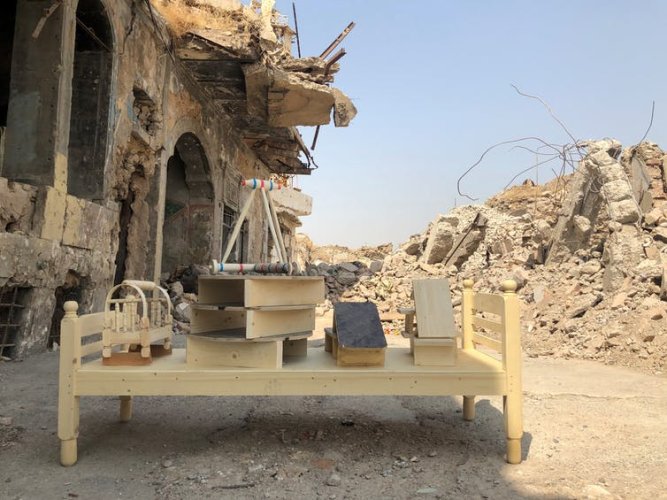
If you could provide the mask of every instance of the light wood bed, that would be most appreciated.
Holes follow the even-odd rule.
[[[463,396],[463,418],[469,421],[475,417],[474,396],[503,395],[505,429],[507,440],[507,462],[515,464],[521,462],[522,410],[519,305],[514,281],[503,282],[501,294],[483,294],[473,292],[471,279],[463,282],[462,320],[463,340],[455,366],[415,366],[408,348],[387,348],[385,367],[365,368],[336,367],[336,362],[322,347],[309,349],[306,357],[288,359],[280,369],[234,368],[208,368],[186,364],[185,349],[174,349],[173,354],[154,359],[152,364],[143,366],[103,366],[100,358],[83,362],[82,357],[96,354],[102,350],[102,342],[82,343],[85,339],[102,331],[105,313],[77,316],[78,304],[67,301],[61,329],[58,423],[58,436],[61,442],[60,462],[67,467],[77,462],[77,439],[79,431],[79,401],[82,396],[118,396],[120,400],[120,421],[129,421],[132,413],[132,396],[284,396],[313,395],[332,396],[359,395]],[[495,339],[479,333],[482,328],[495,333]],[[488,349],[495,350],[500,356],[488,355]],[[484,346],[485,350],[477,350],[478,345]]]

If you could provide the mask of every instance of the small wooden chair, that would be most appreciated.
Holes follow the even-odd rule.
[[[171,354],[172,330],[172,318],[171,301],[166,291],[152,282],[131,280],[126,280],[112,288],[107,294],[104,313],[104,328],[102,332],[102,361],[104,365],[131,365],[150,364],[153,356]],[[156,296],[148,299],[143,291],[157,291]],[[114,294],[121,291],[127,292],[127,296],[114,298]],[[121,352],[112,352],[114,345],[123,345]],[[163,339],[163,345],[152,345],[152,343]]]
[[[401,335],[410,339],[410,349],[416,365],[431,366],[445,366],[455,364],[458,332],[456,328],[448,279],[421,279],[413,281],[413,297],[415,304],[415,308],[399,308],[399,313],[405,314],[405,328]],[[415,326],[415,316],[417,321]]]

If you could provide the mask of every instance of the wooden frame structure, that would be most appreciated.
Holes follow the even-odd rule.
[[[129,421],[132,410],[131,396],[202,396],[359,395],[463,396],[463,418],[472,421],[475,411],[475,396],[502,395],[507,447],[507,462],[515,464],[521,462],[522,409],[519,307],[515,281],[503,282],[501,295],[474,293],[471,279],[464,283],[462,312],[463,342],[455,366],[415,366],[408,348],[387,348],[385,367],[336,367],[336,361],[321,348],[310,348],[306,356],[291,358],[281,368],[269,369],[247,368],[215,368],[186,365],[184,350],[174,349],[173,355],[156,359],[151,366],[104,366],[99,358],[84,362],[81,357],[97,352],[82,341],[102,331],[104,324],[104,313],[77,316],[78,304],[67,301],[61,331],[58,418],[58,436],[61,442],[60,462],[64,465],[74,465],[77,460],[77,439],[79,431],[79,401],[82,396],[120,396],[120,421]],[[486,351],[476,349],[479,345],[499,351],[499,359]],[[481,333],[481,328],[494,332],[495,338]]]
[[[104,328],[102,332],[102,353],[104,365],[131,364],[151,364],[153,356],[171,354],[172,330],[172,306],[170,297],[164,289],[149,281],[125,280],[120,284],[115,286],[108,292],[105,303],[105,311]],[[112,353],[113,346],[123,345],[121,352]],[[120,291],[128,293],[118,298],[113,297]],[[145,292],[154,292],[152,297],[147,298]],[[163,341],[163,345],[152,345],[157,341]],[[136,351],[129,350],[132,345],[137,347]]]
[[[240,186],[248,187],[251,191],[234,226],[220,263],[215,260],[212,261],[211,270],[214,275],[220,272],[228,272],[239,273],[248,272],[285,273],[291,275],[293,270],[292,263],[288,262],[288,257],[277,213],[270,194],[274,189],[279,190],[283,188],[282,184],[272,180],[254,179],[243,179]],[[236,242],[255,196],[258,191],[260,192],[269,228],[279,260],[278,264],[274,263],[253,264],[245,263],[226,263]]]

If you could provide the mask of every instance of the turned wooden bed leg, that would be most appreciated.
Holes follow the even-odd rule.
[[[126,422],[130,421],[132,414],[132,401],[131,396],[120,396],[120,422]]]
[[[77,463],[77,439],[64,440],[61,440],[60,459],[61,465],[66,466],[71,466]]]
[[[79,397],[75,395],[76,381],[76,372],[80,366],[80,351],[81,343],[80,326],[77,314],[78,303],[69,301],[64,304],[65,314],[61,324],[61,339],[59,373],[58,418],[58,436],[61,442],[60,462],[64,466],[70,466],[75,464],[77,460],[77,439],[79,431]]]
[[[463,396],[463,416],[464,420],[469,421],[473,421],[475,416],[475,395],[471,396]]]
[[[516,295],[517,284],[513,280],[503,282],[502,287],[504,301],[505,339],[504,366],[507,376],[506,382],[507,392],[503,399],[503,406],[507,446],[507,452],[506,461],[511,464],[519,464],[522,460],[521,439],[523,435],[522,400],[521,357],[520,325],[519,320],[520,315],[518,299]]]
[[[521,395],[513,394],[507,396],[504,412],[505,411],[506,438],[507,454],[506,459],[509,464],[520,464],[522,460],[521,440],[523,433],[522,420]]]

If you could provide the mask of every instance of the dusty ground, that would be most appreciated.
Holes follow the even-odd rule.
[[[135,398],[134,419],[128,424],[117,423],[118,403],[112,398],[86,398],[82,399],[78,465],[67,469],[59,466],[56,430],[57,353],[44,353],[22,362],[0,363],[0,416],[4,417],[0,422],[0,497],[9,499],[76,498],[489,498],[666,498],[667,482],[667,379],[584,361],[539,359],[525,359],[525,413],[524,464],[512,467],[505,463],[500,398],[479,398],[475,422],[462,421],[459,398],[380,397],[370,398],[291,397],[287,398]]]

